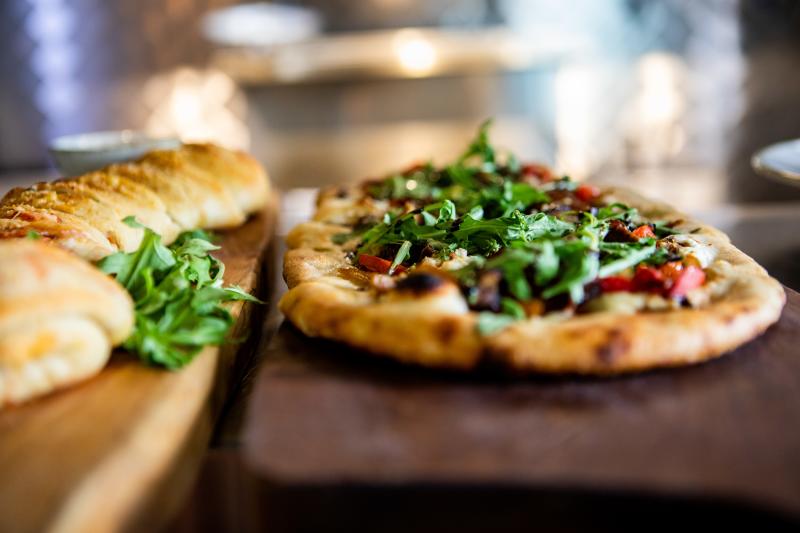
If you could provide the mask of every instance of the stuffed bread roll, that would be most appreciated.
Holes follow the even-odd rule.
[[[90,264],[63,250],[40,241],[21,239],[0,241],[0,405],[21,402],[86,378],[100,371],[106,363],[114,346],[124,341],[131,332],[134,321],[133,302],[124,288]]]

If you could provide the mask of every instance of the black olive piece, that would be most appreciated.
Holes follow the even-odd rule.
[[[571,303],[571,299],[567,293],[564,293],[545,300],[545,313],[549,312],[562,310],[568,307]]]
[[[608,233],[607,232],[605,239],[606,242],[635,242],[639,240],[636,238],[622,221],[615,219],[610,221]]]
[[[501,296],[500,285],[503,278],[501,272],[496,270],[489,270],[480,274],[476,286],[477,292],[474,305],[475,309],[488,310],[498,312],[500,309]]]

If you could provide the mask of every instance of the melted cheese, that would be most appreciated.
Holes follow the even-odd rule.
[[[390,303],[394,306],[402,306],[405,312],[425,314],[435,313],[452,314],[464,314],[469,312],[468,304],[456,285],[452,283],[448,283],[431,292],[420,294],[411,291],[394,291],[388,292],[381,302]]]
[[[685,257],[692,256],[698,261],[702,268],[708,268],[717,256],[717,249],[711,244],[703,241],[698,238],[684,234],[666,236],[662,241],[670,249],[678,252]]]
[[[592,300],[586,304],[587,310],[591,312],[610,312],[624,314],[634,314],[639,311],[645,310],[658,311],[671,309],[679,307],[677,302],[665,298],[659,295],[653,294],[634,292],[617,292],[615,293],[608,293]]]

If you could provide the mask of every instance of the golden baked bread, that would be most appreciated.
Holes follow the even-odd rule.
[[[199,228],[225,228],[241,224],[249,214],[263,207],[269,194],[269,184],[262,167],[250,155],[207,144],[187,144],[176,150],[160,150],[149,152],[135,162],[116,164],[82,176],[11,190],[0,202],[0,238],[22,238],[32,231],[89,260],[97,260],[119,250],[130,252],[138,248],[144,230],[128,226],[122,219],[132,216],[161,235],[165,243],[171,242],[182,231]]]
[[[23,401],[99,372],[108,359],[112,347],[123,342],[131,332],[134,319],[133,304],[125,288],[80,258],[95,261],[119,251],[132,252],[138,249],[144,234],[143,228],[124,222],[128,216],[161,235],[163,243],[170,244],[181,232],[198,228],[220,228],[240,225],[249,214],[265,206],[270,186],[262,168],[250,155],[206,144],[187,144],[178,149],[151,151],[135,162],[116,164],[84,175],[12,190],[0,202],[0,405]]]
[[[17,403],[96,374],[107,362],[113,346],[122,343],[131,332],[134,319],[133,304],[126,290],[90,264],[56,247],[39,241],[22,239],[0,241],[0,404]]]

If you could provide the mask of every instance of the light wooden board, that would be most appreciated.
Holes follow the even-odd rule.
[[[164,520],[163,514],[176,507],[180,495],[165,488],[169,476],[183,477],[185,486],[194,478],[192,464],[198,463],[209,437],[215,415],[219,410],[235,360],[238,344],[229,344],[220,348],[208,347],[189,365],[176,373],[147,367],[125,353],[115,354],[103,373],[77,386],[18,407],[0,411],[0,469],[0,532],[57,531],[71,532],[112,531],[124,529],[149,530]],[[262,261],[274,227],[274,205],[251,219],[242,227],[223,233],[219,256],[226,265],[225,281],[253,292],[257,287]],[[238,318],[231,338],[243,339],[248,335],[250,318],[256,306],[239,302],[232,310]],[[160,502],[148,506],[157,492]]]

